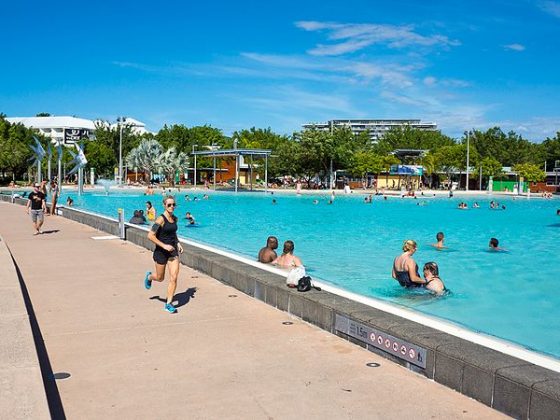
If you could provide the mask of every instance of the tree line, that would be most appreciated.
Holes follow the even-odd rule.
[[[189,166],[188,157],[193,150],[206,150],[213,148],[255,148],[272,150],[272,156],[269,160],[268,173],[271,178],[289,175],[310,181],[317,176],[326,182],[333,171],[344,171],[352,177],[360,178],[370,174],[386,173],[392,164],[401,163],[391,152],[397,149],[420,149],[428,151],[421,159],[402,163],[422,165],[427,176],[439,173],[450,177],[452,173],[467,171],[467,141],[469,146],[469,165],[475,178],[481,171],[484,176],[500,177],[503,166],[511,167],[528,181],[543,180],[545,164],[550,171],[560,159],[560,132],[540,143],[533,142],[512,131],[505,134],[498,126],[484,130],[468,130],[457,140],[437,131],[423,131],[406,126],[394,128],[378,141],[372,143],[368,131],[355,135],[347,128],[336,128],[331,131],[308,129],[284,136],[269,129],[253,128],[236,131],[230,136],[225,136],[220,129],[209,126],[166,125],[156,133],[136,134],[131,126],[123,125],[122,136],[123,157],[130,168],[170,175],[178,170],[184,170]],[[30,171],[31,145],[35,134],[46,147],[48,140],[20,124],[13,124],[0,114],[0,175],[6,180],[21,180]],[[94,133],[95,139],[83,141],[89,168],[94,168],[98,176],[112,178],[119,156],[119,128],[99,123]],[[198,166],[212,166],[210,159],[201,158]],[[156,157],[149,164],[144,158],[147,151]],[[66,149],[62,160],[68,163],[72,158]],[[262,165],[255,170],[263,171]]]

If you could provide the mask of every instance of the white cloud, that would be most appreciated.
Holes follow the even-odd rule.
[[[427,86],[433,86],[437,83],[437,79],[434,77],[430,76],[423,78],[423,83]]]
[[[514,44],[503,45],[504,49],[509,50],[511,50],[520,52],[525,50],[526,48],[524,45],[516,43],[512,43]]]
[[[539,1],[538,4],[539,8],[545,12],[555,17],[560,18],[560,3],[555,1]]]
[[[329,44],[319,44],[308,52],[313,55],[324,56],[340,55],[357,51],[374,44],[382,44],[394,49],[415,46],[421,46],[428,47],[432,46],[447,47],[460,45],[459,41],[450,39],[446,36],[437,34],[428,36],[422,35],[414,31],[414,27],[410,25],[403,25],[399,26],[378,24],[347,24],[332,22],[300,21],[295,23],[296,27],[309,31],[328,31],[327,38],[335,43]]]

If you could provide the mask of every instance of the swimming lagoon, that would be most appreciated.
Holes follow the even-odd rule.
[[[210,198],[203,201],[201,192],[188,191],[191,201],[186,201],[184,192],[177,195],[180,236],[253,259],[269,235],[276,235],[281,243],[289,238],[295,242],[295,254],[301,257],[311,276],[355,293],[384,300],[451,321],[470,329],[514,342],[528,348],[560,358],[560,296],[556,293],[560,270],[556,245],[560,231],[560,217],[556,216],[559,200],[551,200],[485,196],[464,198],[420,197],[416,200],[391,197],[386,200],[376,196],[372,204],[364,204],[362,195],[337,196],[333,204],[329,206],[327,196],[266,195],[262,193],[208,193]],[[441,276],[451,293],[437,298],[422,292],[413,292],[403,289],[391,276],[392,259],[401,252],[403,239],[415,239],[419,248],[414,257],[420,266],[429,260],[439,263]],[[108,196],[98,193],[87,193],[79,197],[71,192],[76,207],[115,218],[119,208],[123,208],[127,221],[136,209],[145,209],[145,202],[150,199],[159,214],[163,209],[161,195],[149,196],[112,192]],[[439,230],[445,233],[448,250],[438,251],[431,247]],[[497,237],[507,253],[488,253],[489,237]],[[458,210],[459,201],[481,204],[479,209]],[[189,228],[183,217],[188,210],[196,217],[197,225]],[[489,200],[496,200],[505,205],[507,210],[489,210]],[[64,194],[59,202],[66,202]]]

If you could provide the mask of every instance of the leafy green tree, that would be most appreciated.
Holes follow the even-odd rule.
[[[541,145],[542,149],[542,152],[546,162],[546,167],[550,170],[556,166],[555,162],[560,161],[560,131],[557,132],[555,137],[545,139]]]
[[[422,130],[406,126],[399,126],[391,129],[380,139],[375,147],[379,154],[387,154],[397,149],[411,149],[430,150],[434,151],[444,146],[450,146],[454,144],[453,139],[436,130]]]
[[[482,167],[482,175],[485,177],[499,177],[503,172],[502,164],[496,159],[492,157],[486,157],[479,161],[476,167],[477,173],[479,173]]]
[[[33,142],[33,131],[25,127],[21,124],[11,124],[2,116],[0,116],[0,172],[11,172],[13,180],[22,179],[23,175],[28,169],[30,165],[29,160],[32,156],[32,152],[30,146]]]
[[[523,177],[525,181],[534,182],[538,182],[544,180],[546,175],[544,171],[537,165],[529,163],[520,163],[522,164],[517,164],[512,167],[512,170],[517,173],[521,177]]]
[[[106,143],[94,140],[85,142],[85,148],[84,152],[88,161],[88,168],[94,168],[98,177],[107,177],[112,178],[114,169],[118,165],[118,161],[112,149]]]
[[[352,164],[350,167],[349,171],[352,176],[361,177],[363,181],[368,173],[373,173],[378,174],[384,169],[383,160],[381,156],[372,151],[362,150],[358,150],[354,155]]]

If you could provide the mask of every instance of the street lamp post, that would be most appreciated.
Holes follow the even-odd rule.
[[[119,127],[119,185],[122,185],[123,172],[122,157],[122,136],[123,122],[124,122],[126,118],[124,117],[118,117],[117,120]]]
[[[466,191],[469,191],[469,137],[470,137],[468,132],[467,135],[467,155],[466,160],[467,158],[466,165]]]
[[[193,185],[194,189],[196,189],[197,181],[197,157],[194,153],[195,151],[195,147],[199,146],[197,145],[199,144],[193,144],[192,147],[192,153],[194,157],[194,166]]]

